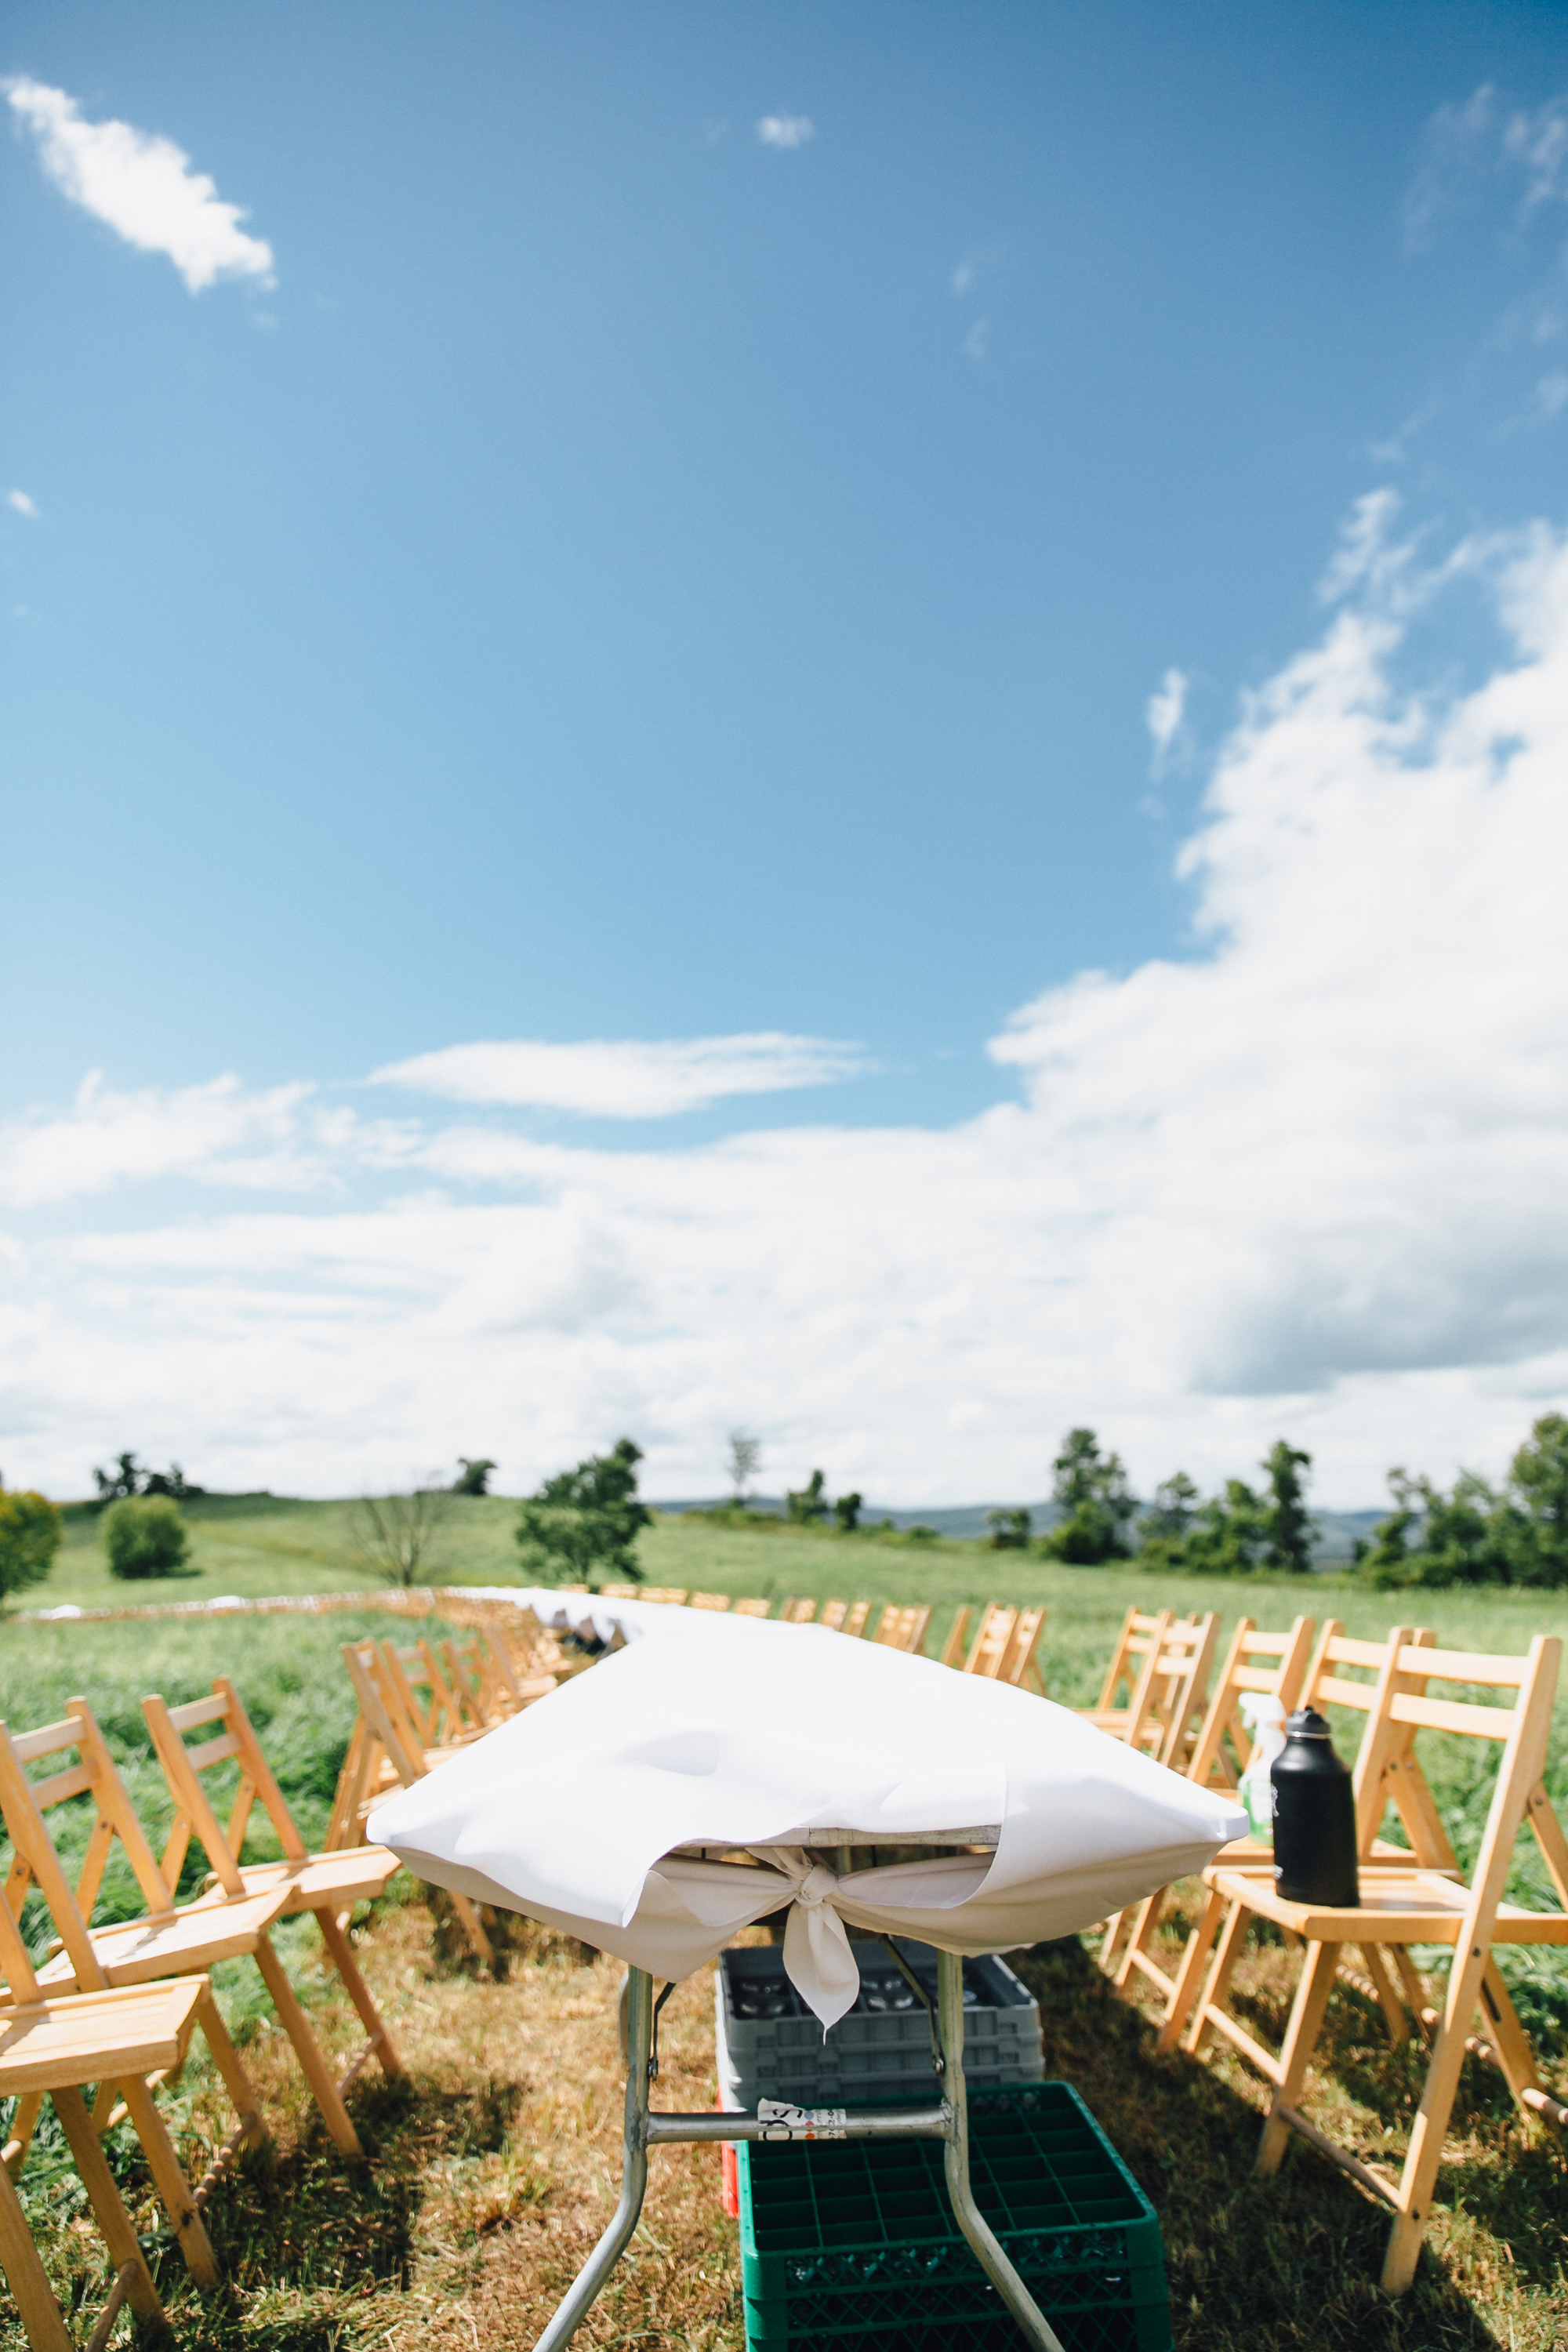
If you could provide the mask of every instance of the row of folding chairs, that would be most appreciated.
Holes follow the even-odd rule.
[[[346,1851],[363,1845],[368,1817],[395,1788],[411,1786],[486,1733],[554,1690],[579,1662],[568,1661],[552,1637],[544,1634],[531,1611],[509,1609],[507,1615],[474,1622],[464,1637],[422,1635],[411,1644],[369,1641],[345,1644],[342,1654],[358,1702],[358,1713],[336,1791],[327,1840],[328,1851]],[[496,1958],[484,1909],[456,1892],[448,1898],[472,1951],[489,1966]]]
[[[1212,1699],[1184,1713],[1181,1696],[1143,1744],[1200,1784],[1234,1786],[1252,1750],[1238,1708],[1245,1693],[1274,1694],[1285,1707],[1339,1708],[1363,1718],[1352,1780],[1361,1885],[1356,1907],[1309,1906],[1286,1900],[1276,1889],[1271,1846],[1247,1837],[1227,1847],[1204,1874],[1202,1910],[1175,1967],[1163,1966],[1153,1939],[1172,1900],[1167,1889],[1107,1925],[1100,1960],[1124,1990],[1142,1979],[1161,2003],[1159,2047],[1196,2053],[1219,2035],[1272,2086],[1258,2156],[1259,2169],[1275,2171],[1294,2132],[1393,2210],[1382,2285],[1390,2295],[1404,2292],[1414,2274],[1466,2055],[1500,2068],[1528,2126],[1568,2125],[1568,2108],[1542,2086],[1534,2053],[1494,1958],[1497,1946],[1568,1944],[1568,1845],[1543,1782],[1562,1643],[1542,1635],[1522,1657],[1441,1650],[1430,1631],[1396,1626],[1379,1643],[1351,1638],[1339,1622],[1297,1619],[1288,1634],[1264,1633],[1244,1617],[1234,1633]],[[1343,2148],[1301,2113],[1304,2094],[1336,1979],[1376,2003],[1395,2045],[1418,2036],[1426,2045],[1426,2081],[1405,2158],[1397,2175]],[[1425,1734],[1489,1742],[1499,1749],[1499,1767],[1478,1856],[1467,1879],[1449,1838],[1423,1759]],[[1258,1923],[1268,1923],[1301,1952],[1300,1969],[1283,2042],[1270,2050],[1231,2002],[1233,1973]],[[1560,1908],[1536,1912],[1504,1900],[1526,1822]],[[1176,1662],[1169,1633],[1151,1621],[1136,1631],[1147,1648],[1126,1653],[1141,1682],[1152,1657]],[[1415,1960],[1416,1948],[1445,1945],[1454,1953],[1445,1990],[1428,1990]]]
[[[961,1607],[941,1654],[941,1662],[966,1672],[1044,1692],[1037,1655],[1047,1613],[1043,1608],[1019,1609],[994,1602],[987,1605],[971,1642],[972,1609]],[[828,1599],[819,1606],[812,1597],[784,1597],[774,1622],[816,1625],[923,1657],[932,1611],[930,1604],[886,1604],[879,1611],[874,1601]],[[618,1585],[603,1588],[605,1599],[631,1599],[765,1619],[773,1614],[773,1601],[763,1597],[733,1599],[726,1593],[677,1588]]]
[[[174,1801],[174,1826],[161,1856],[154,1850],[87,1701],[72,1697],[64,1720],[20,1734],[0,1723],[0,1811],[12,1853],[0,1914],[0,2097],[17,2100],[0,2164],[0,2260],[34,2352],[68,2352],[70,2340],[15,2188],[47,2096],[52,2103],[109,2252],[114,2278],[89,2350],[101,2352],[125,2303],[145,2322],[163,2316],[153,2276],[101,2145],[104,2132],[128,2119],[140,2139],[160,2200],[195,2280],[214,2286],[219,2272],[203,2211],[243,2146],[269,2137],[257,2098],[215,2001],[208,1972],[216,1963],[246,1957],[255,1962],[333,2140],[347,2158],[363,2155],[343,2094],[373,2054],[390,2078],[403,2068],[355,1960],[346,1929],[355,1904],[381,1894],[398,1863],[386,1849],[310,1853],[300,1836],[232,1682],[218,1677],[209,1697],[174,1707],[149,1696],[143,1713]],[[344,2073],[335,2079],[269,1937],[278,1919],[308,1911],[317,1917],[326,1952],[365,2027],[367,2039]],[[237,2116],[232,2129],[200,2183],[187,2180],[153,2092],[177,2076],[199,2027]],[[117,1844],[145,1906],[140,1916],[95,1927],[91,1919]],[[282,1859],[247,1865],[240,1857],[256,1805],[268,1817]],[[23,1933],[23,1904],[37,1890],[57,1938],[40,1965]],[[90,1822],[81,1870],[72,1884],[57,1839],[73,1811]],[[205,1892],[182,1903],[177,1892],[193,1837],[209,1863]],[[226,1823],[216,1811],[205,1776],[226,1766],[237,1773],[237,1790]]]

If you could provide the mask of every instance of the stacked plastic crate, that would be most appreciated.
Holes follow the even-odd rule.
[[[824,2352],[1014,2352],[1021,2338],[958,2230],[945,2190],[939,2142],[748,2143],[726,2153],[726,2204],[739,2213],[748,2346],[763,2352],[792,2346]],[[989,1958],[964,1961],[965,2051],[973,2185],[978,2203],[1068,2352],[1168,2352],[1172,2340],[1159,2219],[1071,2087],[1044,2081],[1038,2006],[1005,1962]],[[826,2034],[789,1983],[776,1948],[722,1954],[716,1986],[720,2105],[734,2112],[772,2097],[805,2106],[927,2103],[939,2095],[928,2012],[882,1946],[857,1944],[862,1989],[854,2009]],[[900,1939],[899,1953],[934,1998],[937,1958],[930,1947]]]

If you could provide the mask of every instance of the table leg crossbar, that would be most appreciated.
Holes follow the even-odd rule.
[[[961,2231],[1025,2336],[1040,2352],[1061,2352],[1063,2347],[975,2204],[970,2179],[968,2117],[963,2062],[963,2018],[962,1959],[939,1951],[937,2028],[942,2104],[917,2109],[831,2111],[831,2119],[794,2109],[778,2117],[721,2112],[692,2114],[663,2113],[650,2110],[654,2024],[653,1979],[635,1967],[629,1972],[626,2007],[627,2059],[622,2189],[616,2214],[535,2347],[535,2352],[557,2352],[570,2341],[601,2292],[636,2231],[646,2192],[648,2147],[659,2145],[833,2137],[858,2138],[939,2138],[944,2142],[944,2169],[949,2196]]]

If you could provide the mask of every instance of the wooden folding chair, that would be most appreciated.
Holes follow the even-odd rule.
[[[1008,1645],[996,1678],[1016,1687],[1032,1686],[1042,1696],[1047,1694],[1037,1657],[1047,1614],[1046,1607],[1018,1610]]]
[[[0,2156],[8,2180],[19,2174],[47,2093],[52,2097],[122,2279],[131,2253],[119,2243],[120,2220],[101,2192],[109,2171],[97,2140],[101,2133],[129,2116],[192,2274],[201,2284],[216,2284],[219,2272],[200,2211],[245,2140],[268,2137],[255,2096],[201,1966],[161,1967],[172,1946],[199,1950],[203,1934],[215,1959],[254,1947],[258,1920],[269,1920],[282,1906],[264,1896],[226,1919],[215,1937],[211,1919],[194,1943],[172,1904],[112,1764],[107,1786],[91,1759],[33,1783],[26,1764],[83,1743],[74,1719],[16,1737],[0,1722],[0,1810],[13,1850],[0,1911],[0,1963],[13,2005],[0,2011],[0,2095],[18,2095],[9,2138]],[[162,1907],[131,1929],[89,1935],[43,1822],[42,1810],[79,1794],[91,1794],[99,1807],[82,1872],[82,1900],[90,1911],[121,1821],[131,1831],[126,1844],[142,1884],[162,1893]],[[187,2182],[152,2092],[183,2063],[193,2024],[200,2026],[239,2120],[197,2191]],[[20,1937],[19,1924],[29,1885],[36,1882],[67,1948],[37,1971]],[[96,2082],[99,2093],[90,2117],[78,2095],[83,2082]],[[120,1985],[111,1988],[110,1971],[118,1951]],[[132,2298],[139,2310],[147,2306],[139,2283]],[[86,1738],[101,1749],[94,1725]],[[127,1937],[141,1946],[127,1958]]]
[[[906,1605],[889,1604],[882,1611],[875,1633],[870,1637],[875,1644],[893,1648],[910,1654],[923,1654],[923,1641],[931,1612],[930,1605]]]
[[[824,1601],[816,1622],[826,1630],[842,1631],[848,1610],[848,1601],[839,1599],[831,1599]]]
[[[963,1668],[963,1672],[992,1679],[997,1678],[1006,1659],[1016,1629],[1019,1612],[1016,1609],[994,1602],[986,1605],[973,1646]]]
[[[862,1600],[855,1602],[850,1606],[839,1630],[850,1638],[863,1638],[873,1603],[868,1600]]]
[[[1201,1786],[1234,1789],[1251,1757],[1253,1744],[1239,1711],[1244,1695],[1274,1696],[1288,1713],[1299,1705],[1314,1630],[1312,1619],[1299,1615],[1288,1633],[1260,1633],[1246,1616],[1239,1619],[1199,1732],[1185,1761],[1186,1776]],[[1165,1995],[1168,2018],[1181,1975],[1168,1975],[1161,1967],[1152,1951],[1153,1938],[1170,1906],[1172,1889],[1163,1887],[1144,1899],[1132,1914],[1121,1913],[1110,1922],[1100,1952],[1100,1964],[1125,1991],[1135,1971]],[[1250,1861],[1271,1857],[1271,1847],[1246,1837],[1223,1849],[1226,1860]],[[1129,1930],[1124,1948],[1121,1948],[1122,1929]]]
[[[793,1623],[811,1623],[816,1616],[816,1604],[814,1599],[807,1597],[795,1597],[786,1600],[780,1611],[780,1622]]]
[[[216,1882],[232,1898],[282,1889],[288,1896],[281,1916],[313,1913],[328,1954],[366,2031],[368,2040],[336,2082],[341,2097],[374,2054],[389,2080],[404,2070],[353,1953],[346,1928],[356,1904],[379,1898],[400,1864],[389,1849],[366,1843],[346,1852],[310,1853],[305,1846],[234,1685],[226,1676],[214,1679],[214,1696],[172,1708],[157,1695],[143,1699],[143,1712],[175,1806],[175,1821],[160,1866],[166,1884],[176,1885],[193,1831],[205,1848]],[[247,1826],[258,1798],[283,1850],[282,1861],[247,1864],[241,1861]],[[227,1826],[221,1823],[203,1785],[202,1775],[232,1760],[238,1769],[238,1788]],[[209,1732],[195,1747],[186,1747],[184,1736],[195,1729]]]
[[[941,1654],[940,1662],[950,1668],[962,1669],[965,1662],[968,1630],[973,1613],[969,1605],[961,1605],[956,1614]]]
[[[1412,1734],[1394,1728],[1389,1710],[1397,1693],[1420,1687],[1397,1669],[1400,1654],[1413,1645],[1430,1645],[1431,1633],[1396,1626],[1381,1643],[1348,1637],[1339,1621],[1328,1619],[1322,1626],[1297,1704],[1321,1712],[1337,1706],[1366,1717],[1353,1773],[1359,1858],[1365,1865],[1402,1864],[1412,1852],[1421,1863],[1441,1867],[1449,1853],[1429,1796],[1409,1768]],[[1212,1866],[1205,1873],[1205,1900],[1178,1970],[1156,2046],[1171,2049],[1187,2030],[1187,2047],[1196,2050],[1209,2032],[1198,1997],[1216,1937],[1221,1947],[1203,2001],[1217,2010],[1247,1933],[1249,1916],[1243,1906],[1229,1905],[1215,1889]],[[1403,2032],[1401,2011],[1376,1948],[1364,1955],[1368,1972],[1393,2033]],[[1386,1842],[1378,1833],[1392,1800],[1410,1842],[1405,1848]],[[1238,1840],[1219,1860],[1269,1861],[1273,1847]]]
[[[1175,1613],[1169,1609],[1145,1614],[1133,1607],[1127,1612],[1098,1702],[1092,1708],[1074,1710],[1082,1717],[1113,1736],[1126,1739],[1132,1734],[1133,1744],[1142,1744],[1142,1736],[1153,1706],[1160,1652]]]
[[[765,1620],[769,1617],[772,1606],[771,1600],[762,1597],[751,1597],[735,1600],[731,1613],[738,1617],[753,1617]]]
[[[396,1786],[412,1787],[461,1748],[426,1748],[405,1696],[406,1686],[397,1675],[389,1645],[351,1643],[342,1646],[342,1656],[359,1703],[359,1718],[339,1784],[326,1852],[333,1853],[365,1846],[369,1815]],[[447,1895],[471,1948],[483,1962],[492,1966],[496,1955],[477,1907],[467,1895],[454,1891]]]
[[[1568,2113],[1541,2087],[1532,2051],[1494,1960],[1497,1944],[1568,1945],[1568,1844],[1542,1783],[1563,1644],[1556,1636],[1536,1636],[1525,1659],[1444,1651],[1426,1644],[1399,1646],[1391,1664],[1378,1787],[1399,1802],[1387,1766],[1397,1764],[1406,1805],[1442,1862],[1381,1863],[1363,1874],[1359,1906],[1341,1908],[1289,1902],[1277,1892],[1270,1868],[1214,1866],[1204,1875],[1236,1913],[1268,1919],[1299,1937],[1306,1948],[1301,1974],[1281,2051],[1268,2052],[1223,2011],[1220,1947],[1191,2039],[1195,2048],[1208,2027],[1218,2028],[1275,2086],[1258,2158],[1261,2171],[1276,2170],[1293,2129],[1395,2210],[1382,2280],[1384,2293],[1401,2294],[1412,2280],[1425,2229],[1473,2017],[1479,2011],[1488,2044],[1529,2125]],[[1300,2102],[1344,1944],[1378,1955],[1377,1983],[1387,1981],[1384,1955],[1394,1959],[1407,2002],[1419,2021],[1429,2009],[1410,1948],[1447,1943],[1455,1953],[1436,2028],[1424,2091],[1398,2180],[1342,2149],[1300,2114]],[[1424,1729],[1497,1742],[1502,1751],[1480,1848],[1468,1885],[1459,1876],[1425,1775],[1407,1761],[1415,1735]],[[1534,1913],[1502,1901],[1521,1824],[1528,1819],[1559,1902],[1558,1911]],[[1434,1680],[1515,1695],[1507,1706],[1431,1696]]]
[[[558,1688],[562,1674],[555,1666],[540,1663],[543,1644],[521,1643],[515,1653],[498,1623],[481,1623],[473,1630],[478,1668],[487,1679],[493,1721],[514,1715]]]
[[[0,1965],[9,2005],[0,2011],[0,2097],[16,2098],[16,2121],[0,2163],[0,2261],[33,2352],[72,2352],[71,2342],[15,2187],[45,2095],[50,2097],[108,2249],[113,2273],[109,2297],[90,2336],[89,2352],[102,2352],[124,2302],[145,2322],[164,2321],[163,2308],[131,2217],[125,2208],[82,2092],[89,2084],[123,2101],[117,2113],[130,2113],[193,2273],[205,2284],[215,2284],[218,2273],[200,2213],[244,2137],[265,2130],[247,2087],[248,2112],[198,2189],[191,2189],[152,2097],[152,2084],[179,2071],[200,2013],[215,2010],[207,1978],[47,1998],[8,1906],[0,1903]]]
[[[15,1739],[0,1724],[0,1802],[15,1849],[5,1896],[16,1916],[30,1880],[37,1885],[62,1944],[37,1974],[46,1992],[90,1990],[202,1974],[224,1958],[253,1958],[330,2130],[342,2154],[361,2157],[359,2138],[267,1930],[289,1905],[286,1887],[234,1895],[221,1889],[184,1906],[176,1903],[85,1698],[71,1697],[67,1720]],[[118,1837],[148,1906],[142,1917],[93,1928],[89,1924],[113,1843]],[[96,1816],[79,1883],[70,1887],[43,1816],[56,1806],[80,1797],[91,1800]],[[26,1777],[25,1761],[76,1748],[79,1761],[36,1784]],[[221,2069],[226,2057],[205,2013],[202,2025]],[[239,2074],[229,2085],[239,2105]]]
[[[731,1605],[731,1596],[725,1593],[704,1591],[692,1591],[686,1605],[693,1609],[721,1613],[728,1612]]]

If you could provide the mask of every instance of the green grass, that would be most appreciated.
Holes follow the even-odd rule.
[[[1568,2194],[1561,2150],[1525,2142],[1499,2084],[1481,2067],[1467,2069],[1467,2098],[1478,2116],[1458,2136],[1416,2293],[1394,2312],[1374,2295],[1383,2218],[1308,2151],[1294,2148],[1279,2183],[1258,2183],[1250,2171],[1258,2086],[1226,2053],[1205,2063],[1152,2059],[1148,2020],[1114,1996],[1075,1944],[1036,1955],[1026,1968],[1046,2004],[1050,2064],[1080,2086],[1155,2200],[1166,2229],[1183,2352],[1231,2352],[1258,2341],[1307,2347],[1510,2345],[1549,2352],[1568,2342],[1563,2218]],[[1339,1577],[1201,1580],[1074,1569],[977,1546],[661,1518],[642,1540],[641,1561],[650,1582],[742,1592],[931,1601],[938,1644],[958,1606],[995,1599],[1044,1602],[1050,1611],[1041,1660],[1052,1695],[1070,1704],[1092,1699],[1128,1603],[1241,1613],[1277,1628],[1300,1611],[1380,1637],[1398,1609],[1453,1646],[1520,1653],[1537,1631],[1568,1632],[1568,1596],[1500,1591],[1377,1595]],[[17,1729],[57,1718],[76,1692],[90,1700],[156,1845],[169,1827],[170,1804],[146,1738],[140,1700],[154,1689],[177,1704],[226,1671],[239,1685],[305,1836],[320,1838],[353,1715],[338,1645],[388,1621],[369,1612],[331,1616],[0,1624],[0,1712]],[[259,1499],[195,1505],[189,1514],[195,1574],[132,1585],[107,1577],[99,1518],[75,1513],[55,1577],[27,1601],[126,1606],[211,1597],[364,1589],[371,1580],[349,1543],[345,1506]],[[310,2200],[311,2242],[343,2193],[339,2168],[311,2142],[310,2155],[290,2156],[254,2215],[256,2304],[217,2341],[331,2348],[384,2340],[385,2315],[366,2336],[345,2306],[325,2326],[289,2303],[287,2216],[303,2192],[288,2167],[304,2162],[322,2176]],[[1388,2050],[1379,2018],[1345,1994],[1334,2009],[1325,2097],[1344,2105],[1344,2132],[1375,2149],[1402,2141],[1415,2090],[1411,2053]],[[521,1582],[511,1537],[515,1504],[489,1497],[461,1503],[439,1570],[451,1582]],[[1568,2069],[1568,1976],[1563,1956],[1542,1951],[1504,1959],[1521,2010],[1560,2093]],[[1423,1736],[1428,1770],[1461,1857],[1472,1854],[1490,1790],[1477,1744]],[[64,2150],[46,2127],[24,2176],[24,2192],[66,2251],[78,2200]],[[268,2050],[266,2000],[247,1963],[219,1971],[219,1993],[237,2032],[258,2053]],[[392,2136],[375,2198],[417,2201],[430,2149]],[[279,1937],[288,1965],[312,2007],[329,1998],[308,1919]],[[1272,2033],[1288,1988],[1270,1975],[1289,1956],[1262,1948],[1244,1993]],[[129,1873],[117,1862],[104,1885],[100,1919],[142,1907]],[[1560,1711],[1548,1780],[1568,1816],[1568,1712]],[[1539,1905],[1551,1899],[1527,1846],[1515,1890]],[[517,2146],[528,2153],[536,2096],[518,2091]],[[372,2237],[376,2213],[354,2191],[355,2226]],[[133,2186],[140,2162],[129,2142],[113,2155]],[[199,2064],[189,2079],[197,2104],[212,2091]],[[1341,1752],[1352,1753],[1358,1720],[1339,1726]]]

